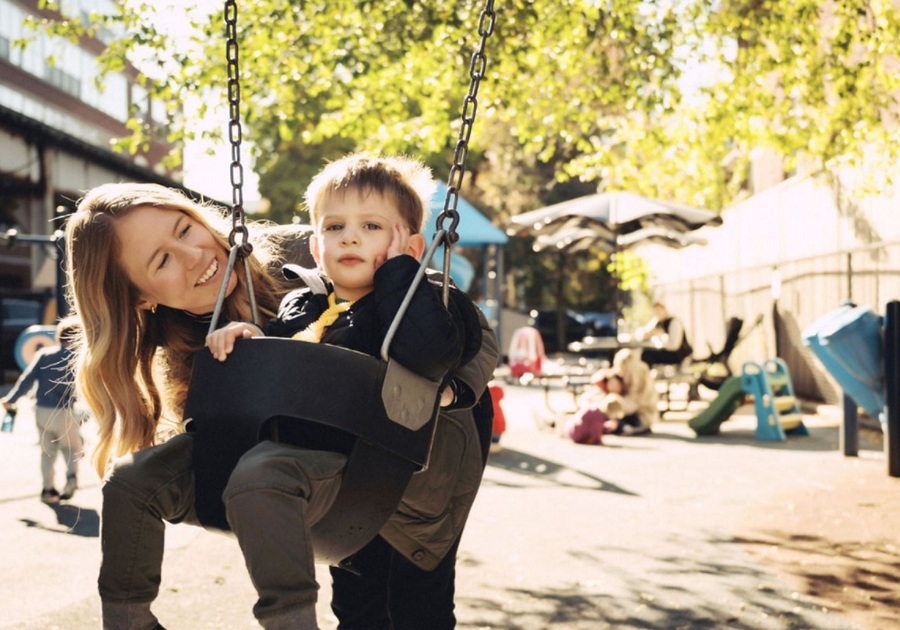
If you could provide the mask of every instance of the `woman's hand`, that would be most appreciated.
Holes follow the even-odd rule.
[[[206,340],[206,344],[215,359],[223,362],[233,350],[235,340],[239,338],[249,338],[253,337],[264,336],[263,331],[253,324],[244,322],[233,322],[215,331],[207,336]]]

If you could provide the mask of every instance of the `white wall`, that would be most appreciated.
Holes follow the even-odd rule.
[[[697,245],[678,250],[656,245],[643,246],[640,251],[652,273],[651,284],[666,284],[676,281],[762,266],[860,247],[879,241],[889,242],[900,238],[900,200],[891,189],[879,197],[870,196],[855,202],[848,200],[847,188],[840,189],[821,178],[803,176],[790,179],[722,212],[723,223],[720,227],[702,229],[696,234],[706,240],[706,245]]]

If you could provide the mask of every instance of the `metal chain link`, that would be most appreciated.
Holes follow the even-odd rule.
[[[480,14],[478,29],[480,40],[478,48],[472,55],[469,71],[470,85],[462,107],[460,129],[448,178],[447,191],[443,209],[436,219],[436,234],[444,233],[444,298],[446,302],[448,287],[450,247],[460,239],[456,231],[460,218],[457,209],[460,190],[463,182],[468,146],[477,110],[477,93],[486,72],[487,60],[484,52],[487,40],[493,33],[496,17],[493,0],[487,0]],[[237,21],[238,13],[236,0],[225,0],[226,48],[229,114],[229,139],[231,146],[232,159],[230,173],[232,189],[232,230],[228,240],[232,247],[239,246],[241,256],[247,256],[252,250],[246,225],[243,203],[243,167],[241,163],[241,142],[239,50],[237,34]],[[449,219],[451,225],[445,230],[444,224]],[[241,233],[240,245],[237,237]]]
[[[470,84],[468,93],[464,100],[461,117],[461,124],[458,138],[448,179],[447,192],[443,210],[436,219],[436,233],[444,229],[444,223],[448,218],[451,222],[445,237],[447,243],[454,244],[460,239],[456,231],[459,221],[459,215],[457,210],[459,194],[465,172],[465,162],[468,151],[468,145],[477,109],[477,95],[481,81],[485,76],[487,61],[484,53],[487,39],[493,33],[496,16],[493,0],[487,0],[480,15],[478,33],[481,39],[477,51],[472,55],[469,72]]]
[[[229,125],[228,132],[232,158],[230,172],[230,177],[232,188],[232,228],[229,238],[231,250],[209,329],[210,333],[216,329],[224,302],[226,289],[238,255],[243,258],[249,257],[252,251],[243,204],[243,167],[241,161],[242,130],[240,112],[240,94],[239,47],[237,31],[238,10],[236,0],[225,0],[224,17],[226,32],[227,91],[229,107]],[[253,323],[259,325],[258,311],[250,266],[245,262],[244,266],[246,286]],[[242,235],[238,242],[238,234]]]
[[[229,123],[228,134],[231,147],[231,160],[230,176],[232,188],[232,230],[228,240],[232,247],[237,244],[237,234],[241,233],[241,256],[247,256],[252,249],[248,236],[243,205],[243,167],[241,161],[241,152],[242,132],[240,112],[240,95],[239,49],[237,31],[237,22],[238,12],[236,0],[225,0],[224,16],[226,31],[227,91],[229,107]]]

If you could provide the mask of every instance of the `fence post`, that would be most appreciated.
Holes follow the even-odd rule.
[[[886,418],[885,453],[889,477],[900,477],[900,380],[900,323],[900,301],[892,300],[886,304],[884,347],[884,368],[886,403]]]
[[[847,295],[846,300],[853,302],[853,255],[851,251],[846,254],[846,287]]]

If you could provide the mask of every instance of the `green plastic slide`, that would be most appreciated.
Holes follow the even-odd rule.
[[[714,435],[719,433],[720,425],[728,419],[742,403],[746,393],[742,387],[740,377],[733,376],[726,379],[718,390],[718,395],[707,408],[689,421],[689,426],[699,435]]]

